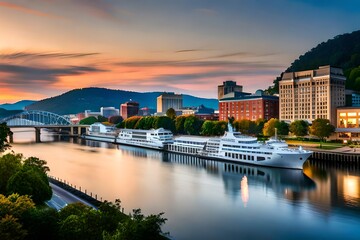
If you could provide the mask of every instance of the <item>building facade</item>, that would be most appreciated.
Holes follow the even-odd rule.
[[[280,120],[291,122],[295,120],[304,120],[311,122],[318,118],[329,119],[332,125],[336,125],[336,107],[345,106],[345,84],[346,78],[343,74],[342,69],[329,66],[322,66],[317,69],[305,71],[284,73],[279,83],[280,115]]]
[[[335,132],[337,133],[337,137],[341,139],[343,139],[355,141],[360,141],[360,107],[341,107],[337,109],[337,121],[336,128]]]
[[[172,92],[168,92],[170,93],[164,93],[157,97],[157,112],[160,113],[165,113],[168,109],[173,108],[174,110],[178,110],[183,108],[183,98],[181,94],[176,94]]]
[[[107,118],[113,116],[119,116],[119,110],[113,107],[101,107],[100,110],[101,115]]]
[[[268,120],[272,118],[279,118],[279,98],[276,96],[263,95],[263,93],[258,91],[253,95],[245,95],[241,97],[235,98],[224,98],[219,100],[219,121],[227,121],[229,117],[233,117],[237,120],[242,120],[244,119],[254,121],[258,119],[264,119]]]
[[[239,85],[237,85],[235,81],[224,81],[223,84],[218,86],[218,98],[219,100],[224,97],[224,95],[231,93],[242,93],[243,89],[243,86]]]
[[[130,117],[135,116],[138,114],[139,110],[139,103],[134,101],[130,101],[125,103],[124,103],[120,105],[120,115],[124,118],[122,119],[126,119]]]

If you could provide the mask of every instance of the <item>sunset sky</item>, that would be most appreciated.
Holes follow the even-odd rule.
[[[0,103],[13,102],[23,99],[38,100],[60,94],[72,89],[92,86],[145,92],[150,91],[172,91],[204,97],[216,98],[217,85],[228,79],[234,80],[244,86],[244,91],[253,92],[257,89],[264,89],[299,56],[322,42],[337,35],[360,29],[360,1],[353,0],[223,0],[13,0],[0,1]]]

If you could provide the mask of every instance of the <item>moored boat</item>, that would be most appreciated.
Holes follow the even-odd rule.
[[[102,124],[97,122],[89,126],[87,133],[82,135],[82,138],[89,140],[99,141],[104,142],[115,143],[118,132],[117,132],[115,127]]]
[[[137,129],[121,129],[116,139],[116,143],[129,145],[149,148],[158,149],[162,149],[168,144],[173,144],[173,135],[171,131],[161,128],[158,129],[145,130]]]
[[[234,132],[231,125],[228,123],[228,130],[222,137],[204,138],[186,137],[184,136],[174,140],[174,144],[167,146],[167,150],[171,152],[176,152],[188,154],[193,154],[201,157],[217,159],[228,161],[238,162],[256,165],[285,168],[296,169],[302,169],[304,163],[311,155],[313,151],[303,150],[301,147],[297,149],[290,149],[287,144],[283,141],[275,139],[264,144],[257,141],[257,138],[243,135],[239,132]]]

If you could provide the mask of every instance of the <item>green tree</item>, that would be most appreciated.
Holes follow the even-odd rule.
[[[224,134],[227,129],[227,125],[229,124],[225,121],[216,121],[214,125],[213,134],[214,135],[221,136],[219,135],[224,135]]]
[[[346,81],[346,88],[350,89],[359,90],[360,90],[360,88],[357,87],[359,87],[356,80],[359,78],[360,78],[360,66],[358,67],[352,68]]]
[[[176,116],[175,123],[176,133],[179,134],[184,134],[186,133],[184,129],[184,125],[185,121],[187,118],[187,116],[181,115],[177,117]]]
[[[18,194],[12,194],[7,197],[4,195],[0,194],[0,218],[1,218],[7,215],[11,215],[18,219],[22,218],[26,213],[35,208],[35,204],[34,203],[29,196],[21,196]]]
[[[144,128],[145,130],[149,130],[149,129],[153,128],[154,122],[156,118],[157,117],[151,116],[147,116],[146,118],[145,116],[145,121]]]
[[[108,122],[112,124],[118,124],[122,122],[123,120],[122,116],[111,116],[108,118]]]
[[[322,119],[318,118],[313,121],[312,124],[309,129],[309,133],[317,137],[322,141],[323,141],[328,137],[335,131],[335,127],[332,125],[331,125],[329,120],[327,119]]]
[[[302,120],[296,120],[290,124],[289,129],[294,135],[302,137],[302,136],[306,136],[308,132],[308,123],[306,121]]]
[[[184,130],[187,134],[194,135],[199,135],[200,131],[201,131],[202,121],[195,116],[193,115],[189,115],[191,116],[187,116],[185,121],[184,124]]]
[[[160,117],[156,117],[154,122],[153,124],[153,128],[155,129],[162,128],[167,129],[173,132],[175,131],[175,128],[174,121],[170,118],[166,116],[158,116]]]
[[[101,213],[101,226],[102,224],[104,230],[110,233],[114,233],[116,230],[120,222],[122,222],[130,217],[121,212],[121,202],[118,198],[117,200],[116,198],[115,203],[105,201],[99,206],[99,210]]]
[[[48,163],[44,160],[42,160],[36,157],[28,157],[23,163],[23,167],[28,168],[34,168],[38,170],[44,174],[45,174],[50,171],[50,169],[46,164]]]
[[[6,123],[1,123],[0,126],[0,153],[5,151],[6,150],[11,147],[8,143],[8,141],[7,137],[11,135],[12,135],[12,133]]]
[[[108,120],[109,119],[101,115],[98,115],[97,120],[97,122],[102,122],[100,123],[104,122],[107,122]]]
[[[206,120],[203,124],[201,128],[201,135],[207,136],[211,136],[214,135],[214,131],[213,131],[215,126],[215,122],[210,120]]]
[[[279,122],[279,120],[275,118],[272,118],[264,124],[263,133],[264,136],[274,136],[275,134],[276,123],[277,125]]]
[[[0,193],[5,194],[7,189],[7,185],[10,178],[17,172],[22,168],[22,166],[21,162],[23,157],[21,154],[16,154],[10,153],[0,157]]]
[[[144,129],[146,120],[146,117],[141,117],[137,122],[135,126],[133,127],[136,129]]]
[[[142,118],[138,116],[133,116],[124,120],[124,127],[128,129],[134,129],[136,125],[136,123]]]
[[[173,108],[169,108],[166,112],[166,116],[173,120],[176,118],[176,112]]]
[[[64,208],[59,212],[59,234],[61,239],[102,239],[102,232],[105,230],[102,225],[101,216],[102,215],[101,211],[92,208],[81,203],[73,203],[75,204],[70,204]]]
[[[51,199],[52,194],[52,190],[47,179],[45,174],[39,170],[33,167],[28,167],[24,166],[21,170],[17,171],[9,180],[7,186],[7,192],[10,194],[14,193],[18,193],[21,195],[29,195],[36,204],[41,204],[45,201]]]
[[[79,121],[79,124],[90,125],[95,123],[99,121],[98,120],[96,117],[92,116],[85,118]]]
[[[40,207],[29,210],[22,218],[23,226],[28,232],[27,240],[39,240],[58,239],[58,234],[59,230],[58,223],[59,218],[58,213],[55,209],[48,207]]]
[[[164,234],[161,229],[161,226],[165,223],[167,219],[162,217],[163,213],[155,215],[150,215],[145,217],[142,213],[140,209],[134,209],[131,218],[126,219],[125,221],[120,224],[116,232],[112,235],[105,232],[103,236],[103,240],[142,240],[163,239],[159,236]]]
[[[256,125],[254,134],[257,135],[261,135],[263,131],[264,126],[266,122],[266,120],[264,119],[259,118],[261,119],[257,119],[255,122]]]
[[[21,240],[26,238],[27,232],[28,231],[24,230],[22,224],[18,222],[18,219],[11,215],[5,215],[4,217],[0,219],[0,239],[3,240]]]
[[[250,120],[244,119],[237,121],[234,122],[234,126],[236,130],[244,134],[255,134],[257,133],[256,128],[256,123]]]
[[[275,124],[275,128],[277,128],[277,133],[280,135],[288,135],[289,133],[289,126],[286,122],[282,121],[279,121]]]

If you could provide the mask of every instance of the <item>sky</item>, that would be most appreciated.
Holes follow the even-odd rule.
[[[319,44],[340,34],[352,32],[360,29],[360,1],[356,0],[220,0],[30,0],[0,0],[0,103],[15,102],[24,99],[38,100],[58,95],[75,88],[98,87],[144,92],[155,91],[170,91],[209,98],[217,98],[217,86],[228,80],[233,80],[243,87],[245,92],[254,92],[258,89],[265,89],[299,56]]]

